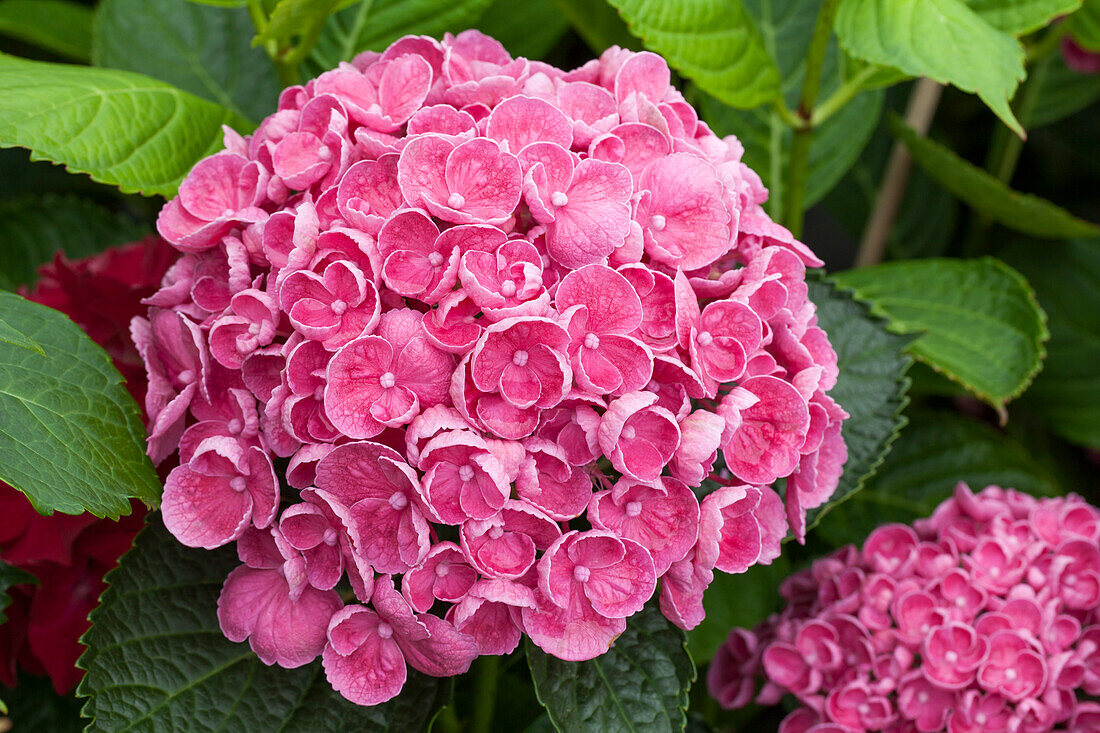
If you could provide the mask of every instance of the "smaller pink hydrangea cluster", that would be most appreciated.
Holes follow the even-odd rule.
[[[780,589],[789,606],[751,631],[735,627],[713,660],[706,679],[711,693],[725,708],[740,708],[753,701],[771,706],[789,692],[803,705],[783,719],[780,733],[854,733],[862,730],[895,733],[1044,733],[1048,731],[1100,732],[1100,600],[1100,511],[1076,495],[1041,499],[991,485],[976,495],[961,483],[953,496],[912,527],[893,523],[874,530],[861,549],[849,545],[789,578]],[[757,693],[757,677],[765,678]]]
[[[614,48],[572,72],[510,56],[498,42],[470,30],[442,41],[410,36],[283,92],[278,108],[249,138],[226,132],[226,149],[198,163],[159,215],[158,231],[183,254],[132,329],[149,373],[150,454],[156,461],[178,451],[180,464],[167,478],[162,507],[165,525],[183,544],[210,549],[235,542],[243,565],[229,574],[218,613],[228,639],[248,641],[264,662],[296,667],[321,656],[330,683],[357,704],[378,704],[400,691],[408,665],[434,676],[462,673],[478,654],[508,654],[525,634],[550,654],[576,661],[603,653],[660,586],[660,609],[675,623],[689,629],[703,618],[702,595],[716,570],[735,573],[776,558],[789,524],[801,539],[806,511],[834,493],[847,452],[839,429],[846,413],[826,394],[837,381],[837,358],[808,298],[805,270],[821,261],[763,212],[767,192],[742,159],[738,141],[714,136],[674,87],[661,57]],[[785,506],[770,484],[787,476]]]

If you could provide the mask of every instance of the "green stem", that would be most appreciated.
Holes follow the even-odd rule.
[[[824,101],[814,109],[810,122],[813,127],[819,126],[847,104],[863,89],[863,84],[880,70],[876,66],[867,66],[846,81],[839,87]]]
[[[458,718],[453,700],[439,711],[434,727],[444,733],[458,733],[462,730],[460,722]]]
[[[351,61],[355,48],[356,42],[361,31],[365,25],[373,4],[373,0],[361,0],[357,13],[351,27],[341,43],[340,61]]]
[[[489,733],[492,727],[499,672],[499,657],[494,655],[487,655],[479,658],[476,664],[473,716],[470,729],[471,733]]]
[[[791,146],[785,192],[786,197],[783,209],[785,224],[795,237],[800,236],[803,222],[809,154],[813,128],[811,122],[821,83],[821,74],[826,51],[840,0],[824,0],[817,18],[806,57],[806,73],[796,114],[804,121],[804,125],[795,129]]]

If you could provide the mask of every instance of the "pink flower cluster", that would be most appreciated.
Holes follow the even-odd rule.
[[[789,578],[780,589],[789,606],[752,631],[735,628],[712,662],[707,679],[711,694],[726,708],[742,707],[754,700],[772,705],[786,692],[803,704],[784,719],[780,733],[851,733],[857,731],[981,733],[1066,731],[1093,733],[1100,727],[1100,595],[1100,511],[1077,496],[1039,499],[992,485],[976,495],[961,483],[953,496],[912,527],[892,523],[874,530],[860,550],[850,545]],[[766,679],[757,694],[756,677]]]
[[[660,586],[660,607],[674,623],[691,628],[703,618],[702,594],[716,569],[735,573],[776,558],[790,522],[801,537],[806,508],[822,504],[834,490],[847,453],[839,430],[846,413],[826,395],[837,379],[837,360],[806,293],[805,268],[821,261],[762,211],[767,190],[743,163],[737,139],[716,137],[670,84],[670,70],[659,56],[616,49],[572,72],[509,56],[498,42],[472,30],[442,41],[410,36],[282,93],[279,108],[248,138],[226,131],[226,149],[198,163],[160,214],[157,229],[183,253],[132,330],[149,372],[150,455],[157,461],[179,450],[180,465],[168,477],[162,507],[165,524],[184,545],[213,548],[235,541],[243,565],[230,574],[219,602],[219,618],[228,639],[248,641],[263,661],[294,668],[320,656],[332,685],[353,702],[375,705],[400,691],[408,665],[434,676],[462,673],[478,654],[508,654],[525,634],[551,654],[575,661],[601,655]],[[788,476],[785,507],[769,483]]]

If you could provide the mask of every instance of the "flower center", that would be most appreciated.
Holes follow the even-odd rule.
[[[395,386],[396,380],[395,375],[391,372],[386,372],[379,377],[379,385],[385,389],[389,389]]]
[[[473,466],[466,464],[459,468],[458,473],[461,480],[465,482],[469,482],[473,479],[475,472]]]
[[[578,565],[574,567],[573,577],[579,582],[584,583],[588,581],[591,575],[590,569],[582,565]]]
[[[568,205],[568,196],[563,192],[559,191],[553,193],[551,196],[551,201],[552,205],[559,208]]]
[[[400,492],[396,492],[389,498],[388,502],[392,509],[399,511],[403,510],[408,504],[408,500],[404,493]]]
[[[917,701],[922,704],[926,704],[929,700],[929,694],[923,691],[917,694]]]
[[[428,255],[428,259],[429,263],[432,267],[439,267],[442,263],[444,258],[442,254],[438,252],[433,252]]]
[[[191,370],[185,370],[179,373],[178,378],[179,382],[185,385],[190,384],[195,381],[195,373]]]
[[[1012,668],[1008,668],[1005,672],[1005,676],[1007,680],[1013,681],[1018,678],[1018,673],[1016,669]]]
[[[445,563],[441,563],[436,566],[434,573],[435,572],[436,577],[442,578],[447,576],[449,573],[449,565]]]
[[[377,628],[377,632],[379,637],[383,639],[388,639],[392,637],[393,633],[393,629],[388,623],[384,622],[380,622]]]
[[[347,309],[347,304],[344,300],[340,299],[335,299],[331,304],[330,308],[333,313],[338,316],[342,315]]]
[[[322,385],[316,388],[314,392],[314,397],[315,401],[319,402],[323,402],[324,396],[324,386]]]
[[[713,342],[713,338],[711,334],[706,331],[702,331],[697,335],[696,340],[699,345],[704,347],[709,346]]]
[[[247,487],[247,483],[244,477],[240,476],[237,476],[229,481],[230,488],[237,492],[243,492]]]
[[[256,323],[251,323],[248,328],[248,334],[255,336],[259,334],[261,328],[260,324]]]
[[[953,651],[949,651],[945,653],[944,657],[947,662],[953,664],[958,661],[958,656],[957,652]]]
[[[1077,576],[1073,574],[1067,574],[1064,579],[1065,584],[1069,586],[1074,586],[1077,582]]]
[[[595,349],[599,348],[600,342],[599,337],[594,333],[590,332],[586,334],[584,341],[584,347],[588,349]]]
[[[231,435],[239,435],[243,429],[243,425],[241,420],[237,418],[234,418],[227,424],[227,428]]]
[[[322,147],[318,152],[318,156],[321,160],[326,162],[331,160],[333,156],[332,150],[327,147]]]
[[[458,210],[462,209],[465,204],[465,200],[463,196],[457,192],[451,193],[447,201],[447,205],[452,209]]]
[[[489,539],[499,539],[504,533],[503,527],[498,526],[494,526],[489,529],[488,534]]]
[[[641,505],[639,501],[629,501],[625,507],[625,514],[629,517],[637,517],[641,512]]]
[[[867,715],[870,711],[870,706],[865,702],[858,705],[857,710],[861,715]]]
[[[336,544],[337,538],[337,534],[335,530],[330,527],[324,531],[322,540],[324,544],[328,546],[332,546]]]
[[[515,295],[517,289],[514,281],[510,280],[506,280],[501,285],[501,294],[505,297],[511,297]]]
[[[524,367],[528,361],[529,356],[527,351],[523,350],[518,350],[514,352],[512,360],[515,365],[520,367]]]
[[[636,433],[635,429],[631,426],[627,425],[623,429],[621,433],[621,437],[626,440],[631,440],[636,437]]]
[[[960,608],[964,607],[966,604],[966,599],[960,596],[955,601],[955,605]]]
[[[657,231],[663,231],[666,225],[666,220],[664,216],[657,213],[650,218],[650,227]]]
[[[979,725],[984,725],[988,721],[988,717],[984,712],[980,712],[975,715],[975,722]]]
[[[227,208],[222,211],[221,216],[223,218],[231,218],[236,211],[232,208]]]

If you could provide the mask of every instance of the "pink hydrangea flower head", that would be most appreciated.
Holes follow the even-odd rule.
[[[440,40],[408,36],[282,92],[278,108],[249,136],[226,132],[225,149],[199,162],[158,217],[158,230],[181,254],[130,329],[148,374],[149,455],[158,463],[177,453],[181,464],[168,475],[163,505],[165,525],[186,545],[211,548],[234,542],[244,565],[227,578],[218,613],[227,638],[248,641],[265,662],[296,666],[321,655],[328,682],[356,704],[378,704],[398,694],[409,664],[427,674],[456,675],[478,654],[509,654],[524,636],[562,659],[583,660],[604,653],[646,602],[656,603],[673,624],[691,629],[704,619],[703,594],[717,572],[740,572],[777,559],[789,526],[803,540],[806,510],[825,504],[837,486],[847,453],[841,427],[848,414],[827,395],[838,377],[837,359],[808,296],[806,269],[823,263],[761,208],[768,196],[735,137],[717,138],[675,88],[668,65],[657,54],[615,48],[572,72],[511,56],[497,40],[472,29]],[[1091,659],[1073,655],[1100,569],[1085,545],[1100,539],[1100,519],[1085,508],[1017,507],[1001,535],[981,545],[980,567],[959,562],[974,547],[988,501],[961,499],[966,508],[937,518],[955,537],[948,548],[882,537],[877,584],[864,593],[857,573],[840,570],[826,593],[846,603],[834,635],[870,669],[869,637],[904,613],[904,633],[953,621],[987,635],[1007,621],[1027,628],[1029,643],[1056,644],[1062,656],[1044,667],[1057,685],[1099,679]],[[1041,567],[1051,578],[1030,596],[1041,614],[1007,604],[980,627],[978,614],[1036,553],[1023,550],[1027,526],[1036,526],[1053,558]],[[852,677],[831,704],[846,722],[884,720],[883,691]],[[922,588],[901,584],[910,568],[920,568]],[[990,666],[988,681],[1016,693]],[[1067,608],[1047,619],[1054,597]],[[963,600],[941,618],[947,598]],[[786,479],[783,499],[769,484]]]
[[[834,725],[837,730],[1002,733],[1090,730],[1098,720],[1096,703],[1088,699],[1100,690],[1100,602],[1091,595],[1088,577],[1093,560],[1096,510],[1075,495],[1040,500],[992,485],[976,495],[961,483],[954,495],[913,526],[888,524],[873,531],[861,548],[845,547],[790,578],[781,589],[789,605],[751,631],[734,629],[712,663],[707,686],[723,706],[736,709],[755,701],[771,705],[784,693],[792,693],[801,705],[785,719],[781,730],[813,730]],[[1065,572],[1082,575],[1067,594],[1058,582]],[[700,536],[706,532],[710,495],[704,500]]]

